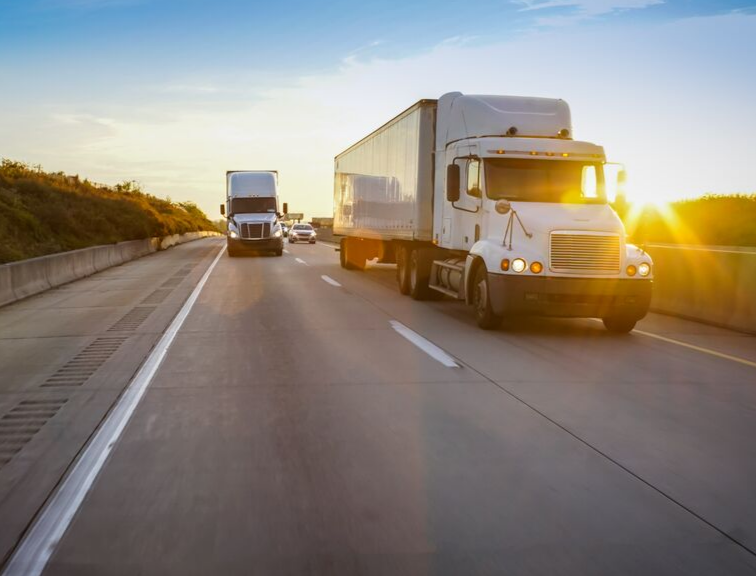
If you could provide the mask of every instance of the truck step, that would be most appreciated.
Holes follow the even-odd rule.
[[[432,285],[433,284],[429,285],[430,290],[431,289],[440,292],[453,298],[458,299],[459,295],[455,292],[446,288],[440,286]]]
[[[453,264],[447,261],[439,260],[434,260],[432,265],[453,270],[460,272],[464,272],[464,266]]]

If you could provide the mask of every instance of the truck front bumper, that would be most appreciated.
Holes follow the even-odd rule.
[[[652,290],[652,281],[643,279],[632,280],[626,279],[562,278],[527,276],[516,276],[488,273],[488,283],[493,311],[498,315],[519,314],[564,317],[596,317],[621,316],[641,320],[647,313],[650,305]]]
[[[283,237],[274,237],[263,239],[252,239],[232,238],[227,236],[227,246],[234,251],[278,251],[283,249]]]

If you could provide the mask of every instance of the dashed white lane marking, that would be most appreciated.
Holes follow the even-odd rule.
[[[434,344],[399,322],[391,319],[390,323],[393,329],[427,354],[447,367],[454,368],[459,368],[460,366],[455,360],[443,350]]]
[[[337,287],[341,287],[341,284],[327,275],[322,275],[321,278],[327,283]]]
[[[307,262],[306,262],[300,258],[295,258],[296,261],[301,264],[308,265]]]
[[[56,546],[67,530],[72,520],[134,412],[148,386],[151,382],[175,337],[192,308],[215,266],[225,250],[225,245],[220,251],[138,372],[129,384],[107,418],[101,425],[70,472],[37,518],[29,531],[11,558],[4,572],[3,576],[40,576]]]
[[[283,252],[287,254],[291,254],[290,253],[287,249],[283,249]]]

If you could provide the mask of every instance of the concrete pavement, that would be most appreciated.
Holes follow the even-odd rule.
[[[374,266],[364,273],[342,271],[331,247],[289,244],[284,258],[220,258],[128,426],[47,566],[45,574],[756,574],[756,455],[750,439],[756,436],[756,367],[705,352],[720,352],[756,362],[756,338],[653,314],[628,336],[612,335],[590,320],[521,320],[496,333],[479,331],[463,305],[449,301],[419,303],[398,295],[390,267]],[[455,358],[460,367],[446,367],[391,328],[397,320]]]

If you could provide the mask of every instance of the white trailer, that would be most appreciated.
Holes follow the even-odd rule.
[[[477,96],[449,93],[437,100],[422,100],[335,157],[334,210],[334,233],[343,235],[340,248],[342,267],[362,270],[369,259],[396,263],[399,291],[419,300],[447,295],[471,304],[481,328],[494,328],[504,316],[525,314],[601,318],[610,331],[627,332],[648,312],[652,286],[652,261],[643,250],[626,242],[623,224],[607,201],[606,160],[603,147],[573,139],[569,107],[564,100],[505,96]]]
[[[280,220],[281,216],[278,209],[278,171],[245,171],[227,171],[226,176],[226,202],[220,206],[221,215],[226,216],[228,224],[227,237],[227,251],[230,256],[235,256],[244,251],[272,252],[279,256],[283,254],[283,231]],[[288,211],[285,203],[283,210]]]

